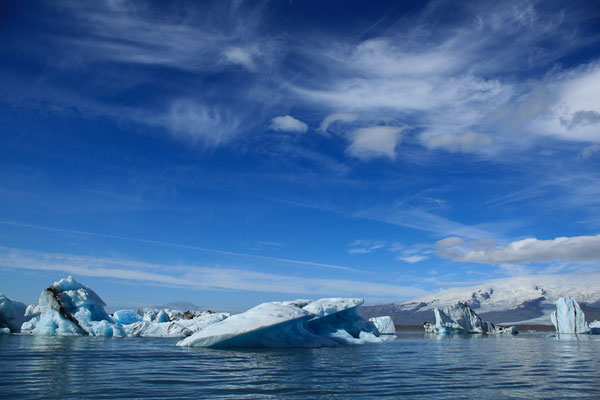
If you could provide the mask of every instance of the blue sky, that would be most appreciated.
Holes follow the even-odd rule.
[[[111,0],[94,2],[58,1],[13,2],[0,8],[0,290],[12,298],[32,303],[44,287],[69,273],[96,290],[113,308],[185,300],[213,308],[244,309],[263,301],[301,297],[362,296],[371,304],[406,299],[442,288],[521,274],[557,274],[599,270],[600,246],[600,10],[596,2],[410,2],[285,1],[145,2]]]

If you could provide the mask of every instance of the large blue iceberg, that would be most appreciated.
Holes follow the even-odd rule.
[[[103,309],[106,305],[94,291],[78,282],[70,276],[55,283],[40,293],[39,304],[27,306],[26,315],[33,318],[29,321],[24,323],[21,328],[23,332],[36,335],[51,336],[59,335],[64,336],[106,336],[125,337],[126,333],[122,326],[114,322]]]
[[[560,297],[556,303],[556,311],[551,313],[551,320],[556,330],[557,334],[594,334],[598,332],[594,323],[593,322],[591,328],[586,321],[584,313],[576,300],[571,297]]]
[[[514,327],[502,328],[504,327],[498,327],[493,323],[485,321],[464,302],[458,302],[453,305],[442,309],[435,308],[434,312],[436,320],[434,329],[430,324],[424,325],[426,332],[445,334],[467,333],[474,334],[518,334],[518,330]]]
[[[374,324],[357,315],[356,308],[363,303],[363,299],[345,298],[329,298],[315,301],[299,300],[291,302],[274,302],[261,304],[241,314],[234,315],[222,321],[207,327],[177,343],[178,346],[213,347],[231,348],[235,347],[330,347],[345,344],[356,344],[388,340],[390,336],[382,337]]]
[[[368,320],[373,323],[380,333],[380,334],[393,335],[396,333],[395,326],[394,322],[390,316],[382,316],[378,317],[373,317]]]
[[[20,333],[20,327],[26,318],[24,317],[26,308],[25,304],[11,300],[2,293],[0,293],[0,334]]]

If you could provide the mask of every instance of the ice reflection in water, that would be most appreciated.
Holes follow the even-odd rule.
[[[402,333],[396,341],[378,344],[319,349],[253,350],[219,350],[175,347],[176,340],[140,338],[42,337],[14,336],[0,337],[0,398],[56,398],[63,397],[86,398],[179,398],[183,397],[231,399],[260,398],[336,399],[385,397],[432,398],[482,397],[499,398],[600,398],[600,336],[580,338],[559,338],[546,334],[523,334],[519,336],[486,337],[482,336],[431,337],[418,333]]]

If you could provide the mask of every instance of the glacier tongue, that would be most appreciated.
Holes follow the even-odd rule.
[[[126,336],[123,327],[115,323],[104,310],[105,304],[99,296],[92,290],[81,284],[70,276],[55,283],[40,293],[38,305],[27,307],[26,315],[34,318],[22,325],[22,331],[37,335],[52,336],[56,335],[105,336],[116,336],[121,337]]]
[[[578,303],[571,297],[561,297],[556,302],[556,311],[551,313],[551,320],[555,327],[558,334],[585,334],[591,332],[585,319],[585,316]]]
[[[518,333],[515,327],[507,328],[498,328],[493,323],[485,321],[464,302],[458,302],[451,306],[445,307],[441,310],[435,307],[434,312],[436,320],[435,327],[438,333],[475,333],[486,334],[509,333],[514,334]]]
[[[313,347],[336,346],[342,344],[356,344],[370,342],[378,342],[388,339],[379,337],[379,332],[373,323],[365,320],[356,314],[356,309],[363,301],[362,299],[330,298],[310,302],[305,305],[306,301],[263,303],[241,314],[234,315],[220,322],[210,326],[179,342],[177,346],[220,347]]]

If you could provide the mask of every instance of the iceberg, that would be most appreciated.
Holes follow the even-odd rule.
[[[330,298],[313,301],[279,302],[263,303],[243,313],[235,315],[201,330],[177,343],[178,346],[217,347],[227,348],[232,347],[330,347],[342,345],[384,341],[374,324],[361,318],[356,312],[356,308],[363,303],[363,299]]]
[[[39,304],[28,306],[24,315],[33,317],[30,321],[23,323],[21,328],[23,332],[46,336],[106,336],[125,337],[126,333],[122,326],[114,322],[103,309],[106,305],[94,291],[78,282],[70,276],[55,283],[40,293]]]
[[[443,310],[436,308],[434,310],[436,320],[435,325],[435,329],[437,333],[446,334],[465,333],[488,334],[497,334],[504,333],[517,334],[518,330],[514,327],[504,328],[496,327],[493,323],[485,321],[480,317],[464,302],[458,302],[453,305],[448,307],[444,307]],[[429,326],[423,327],[427,329],[431,329]]]
[[[118,324],[123,325],[127,325],[142,321],[142,316],[138,315],[135,311],[131,310],[117,310],[112,316],[113,321]]]
[[[589,324],[589,327],[592,334],[600,334],[600,321],[596,320],[595,320]]]
[[[229,317],[229,313],[205,313],[197,317],[190,319],[181,319],[167,322],[145,321],[140,321],[124,326],[125,330],[129,336],[144,337],[162,337],[183,338],[191,335],[215,323],[220,322]]]
[[[25,312],[26,308],[25,304],[11,300],[2,293],[0,293],[0,333],[5,334],[16,333],[20,332],[20,326],[25,320]]]
[[[154,320],[155,322],[160,323],[170,322],[170,319],[167,313],[163,310],[161,310],[156,316],[156,317]]]
[[[429,322],[423,322],[421,326],[422,326],[426,334],[427,333],[437,333],[437,331],[435,323]]]
[[[389,335],[387,334],[395,335],[395,331],[396,333],[394,322],[390,316],[382,316],[378,317],[374,317],[369,319],[376,327],[380,334],[384,334]]]
[[[551,316],[551,320],[556,330],[557,334],[583,334],[590,333],[590,330],[586,321],[585,320],[585,316],[578,303],[571,297],[561,297],[556,302],[556,311],[552,312]]]

